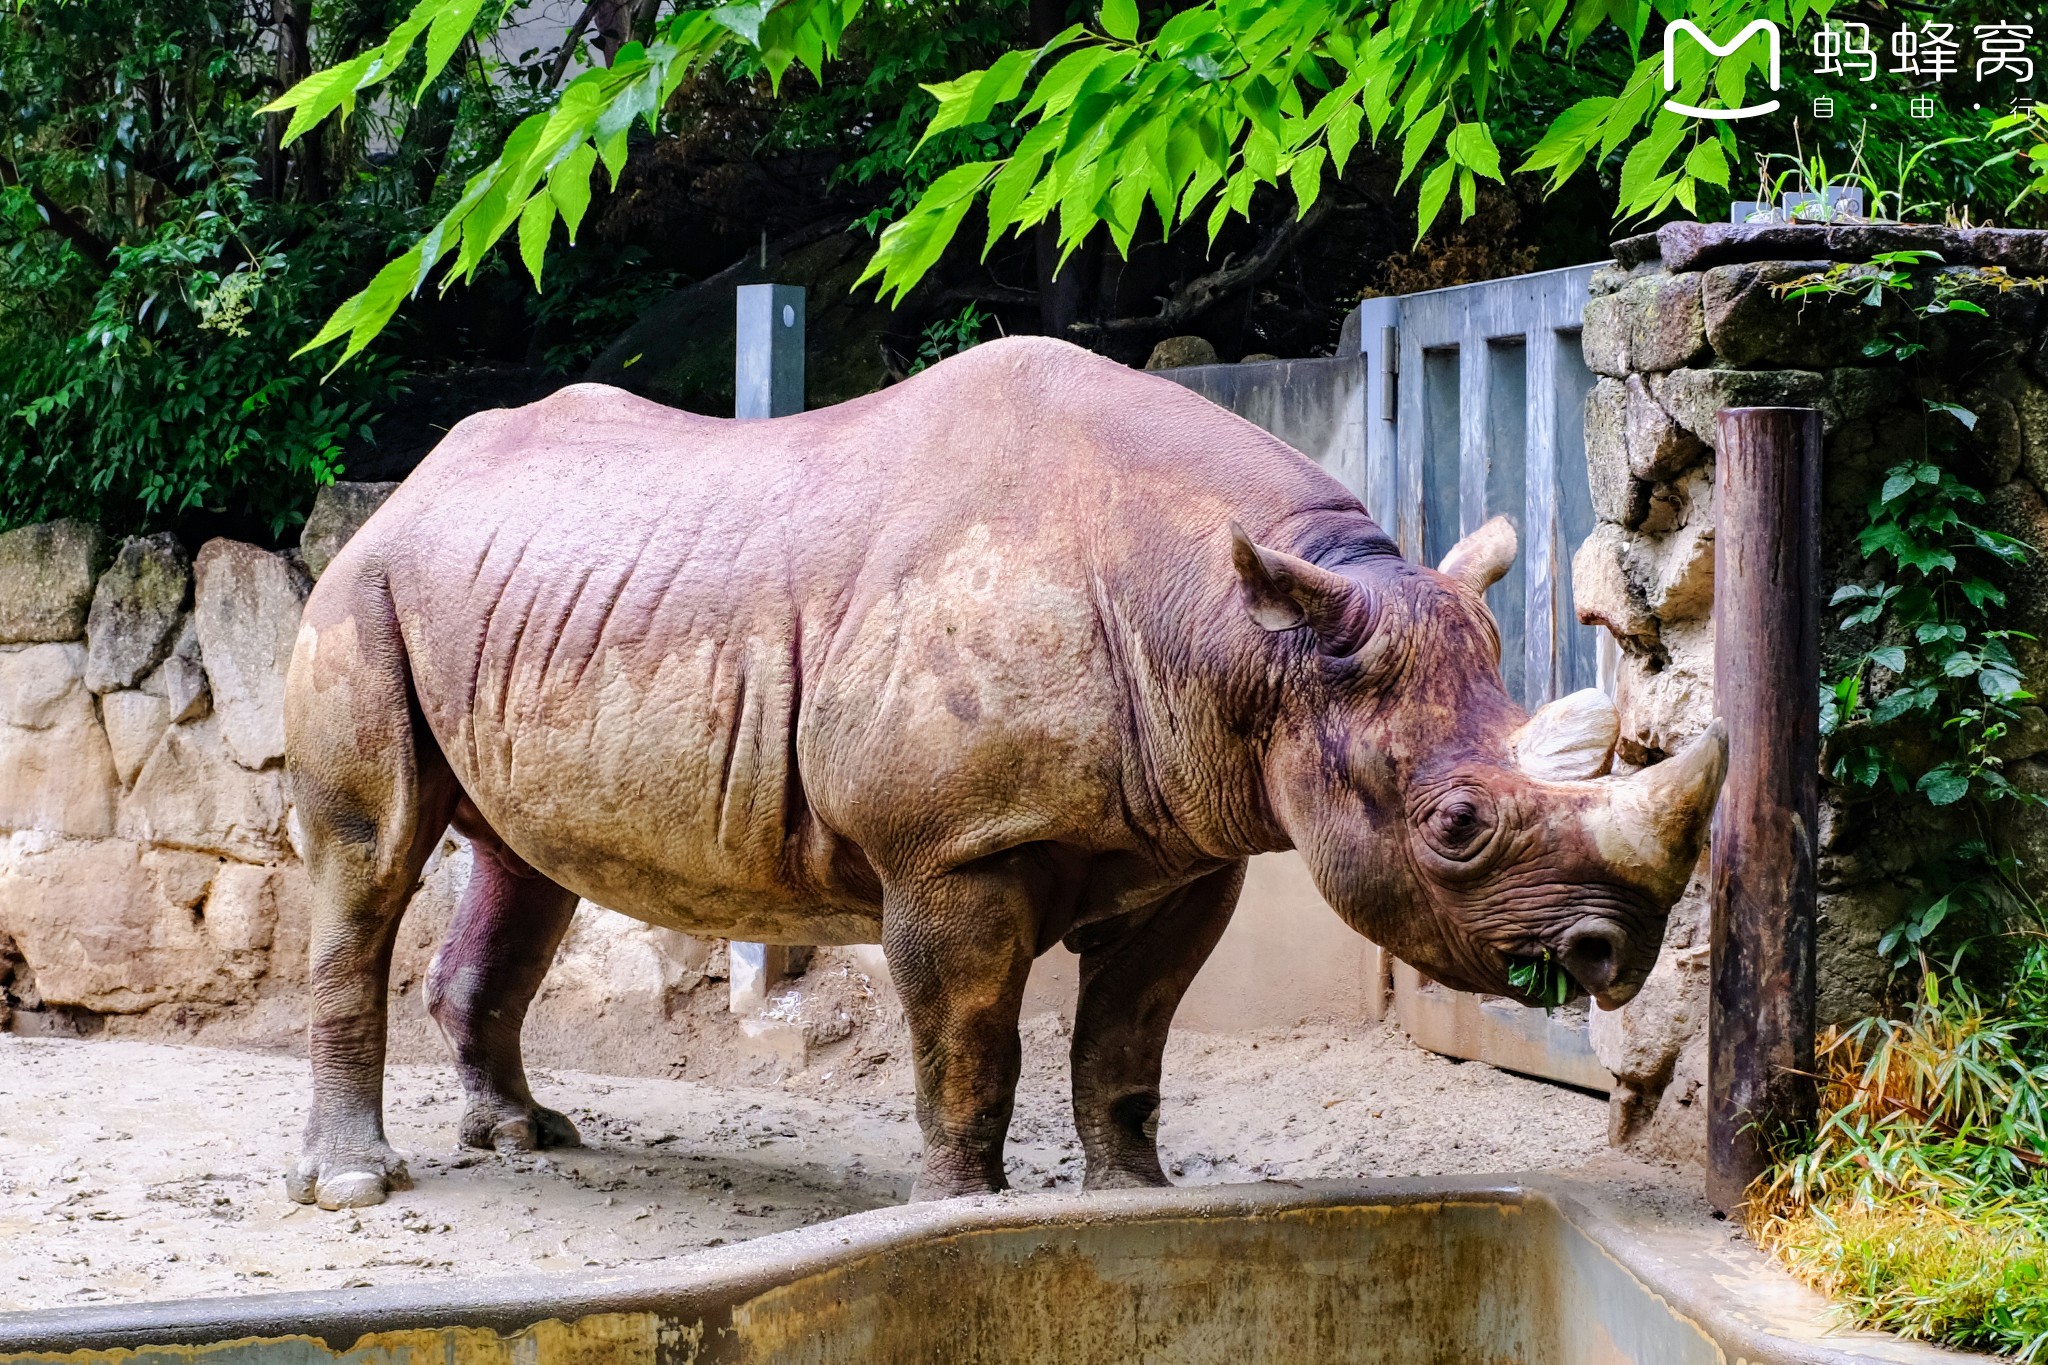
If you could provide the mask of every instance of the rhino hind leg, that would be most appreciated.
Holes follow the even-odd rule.
[[[1150,910],[1093,926],[1068,940],[1080,954],[1080,982],[1070,1059],[1075,1117],[1085,1156],[1085,1189],[1168,1185],[1157,1154],[1156,1131],[1164,1046],[1177,1005],[1225,930],[1243,883],[1245,865],[1240,862],[1210,873],[1173,893]]]
[[[456,827],[472,839],[472,872],[453,921],[430,966],[426,986],[427,1007],[451,1047],[468,1102],[457,1131],[460,1143],[470,1147],[507,1152],[580,1145],[580,1136],[569,1118],[534,1101],[525,1072],[521,1046],[523,1020],[573,916],[577,897],[530,867],[498,839],[464,803],[456,818]]]
[[[309,975],[312,1012],[309,1040],[314,1095],[299,1159],[286,1177],[289,1198],[331,1209],[381,1203],[391,1190],[410,1187],[406,1166],[385,1137],[382,1102],[386,1045],[388,974],[398,925],[427,858],[445,830],[459,792],[451,772],[414,709],[389,600],[372,586],[341,596],[315,597],[300,635],[286,688],[287,770],[313,902]]]
[[[1037,870],[1028,851],[1017,850],[939,875],[905,880],[884,879],[883,944],[892,979],[903,1001],[912,1041],[922,1156],[911,1199],[926,1200],[1005,1190],[1004,1147],[1021,1066],[1018,1021],[1039,923]]]

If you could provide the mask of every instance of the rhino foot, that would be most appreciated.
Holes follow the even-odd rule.
[[[383,1203],[391,1191],[410,1189],[413,1185],[404,1160],[389,1146],[381,1143],[362,1151],[314,1151],[302,1156],[287,1177],[287,1195],[299,1204],[315,1204],[327,1210],[370,1206]]]
[[[537,1105],[518,1107],[473,1102],[465,1112],[459,1125],[458,1140],[463,1146],[500,1152],[532,1151],[548,1148],[582,1146],[580,1134],[571,1120],[560,1112]]]

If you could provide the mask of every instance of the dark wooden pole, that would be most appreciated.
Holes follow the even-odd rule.
[[[1805,408],[1737,408],[1718,412],[1715,553],[1715,694],[1717,710],[1729,726],[1730,763],[1713,826],[1710,871],[1712,990],[1710,1022],[1708,1197],[1718,1211],[1735,1214],[1750,1183],[1765,1169],[1774,1134],[1810,1125],[1814,1114],[1814,998],[1815,835],[1818,799],[1818,524],[1821,429],[1819,413]]]

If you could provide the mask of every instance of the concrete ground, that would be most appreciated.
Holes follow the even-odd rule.
[[[536,1070],[536,1095],[578,1122],[586,1147],[541,1155],[497,1156],[452,1146],[462,1096],[448,1066],[394,1066],[386,1092],[391,1139],[409,1157],[417,1186],[378,1208],[329,1214],[286,1201],[281,1175],[295,1150],[309,1084],[302,1058],[152,1043],[0,1037],[0,1247],[0,1311],[94,1303],[635,1265],[897,1202],[907,1195],[918,1146],[903,1039],[884,1036],[771,1087],[719,1088],[693,1082]],[[1583,1166],[1604,1151],[1605,1103],[1588,1095],[1419,1051],[1395,1029],[1370,1025],[1250,1037],[1177,1033],[1169,1048],[1159,1140],[1168,1169],[1179,1183],[1506,1171]],[[1075,1187],[1082,1165],[1068,1110],[1063,1027],[1047,1016],[1025,1025],[1025,1072],[1009,1147],[1009,1178],[1019,1190]]]

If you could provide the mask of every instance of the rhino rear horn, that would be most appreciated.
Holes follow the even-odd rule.
[[[1248,616],[1265,630],[1279,632],[1309,625],[1327,645],[1343,645],[1356,616],[1361,590],[1347,578],[1292,555],[1258,545],[1233,521],[1230,525],[1233,559]]]
[[[1535,713],[1514,738],[1517,763],[1526,774],[1541,781],[1561,782],[1590,780],[1608,773],[1619,734],[1619,719],[1613,703],[1598,688],[1587,688],[1550,702]]]
[[[1438,569],[1477,597],[1482,594],[1508,572],[1517,553],[1518,541],[1513,523],[1506,516],[1496,516],[1454,545],[1441,562]]]

